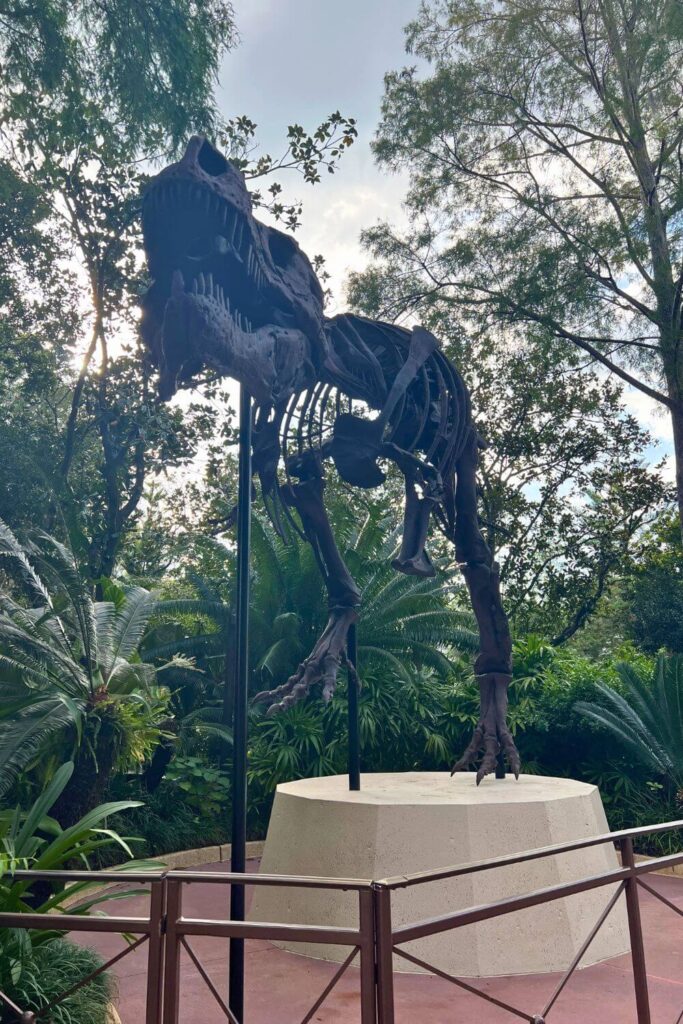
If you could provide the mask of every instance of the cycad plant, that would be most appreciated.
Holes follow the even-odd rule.
[[[596,684],[604,703],[582,702],[575,704],[576,711],[613,733],[628,753],[634,756],[658,776],[667,779],[683,797],[683,655],[666,656],[661,654],[657,659],[652,679],[647,678],[630,665],[622,662],[617,668],[624,693],[601,684]]]
[[[472,613],[458,608],[449,597],[444,574],[428,579],[398,574],[390,565],[401,538],[390,522],[385,505],[365,497],[350,503],[343,493],[327,503],[341,552],[363,595],[358,632],[360,672],[386,673],[410,680],[410,669],[426,665],[442,677],[452,670],[454,662],[477,649],[478,641]],[[253,527],[254,573],[252,608],[252,634],[260,649],[254,652],[258,689],[284,682],[300,660],[309,653],[327,621],[327,603],[322,580],[309,545],[295,537],[282,541],[265,517],[257,517]]]
[[[6,525],[0,522],[0,553],[5,571],[5,584],[0,589],[0,797],[12,786],[19,773],[40,761],[43,776],[70,756],[75,761],[75,770],[53,813],[67,826],[100,802],[115,766],[124,762],[142,762],[157,741],[167,699],[166,690],[157,685],[157,670],[139,660],[137,652],[155,606],[155,597],[139,586],[123,589],[105,583],[105,601],[94,601],[89,582],[80,572],[71,549],[45,534],[22,546]]]

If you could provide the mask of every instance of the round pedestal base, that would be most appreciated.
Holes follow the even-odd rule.
[[[261,867],[262,873],[378,879],[477,861],[571,841],[609,831],[597,787],[572,780],[531,776],[501,780],[487,778],[477,789],[474,774],[420,773],[362,775],[361,792],[349,792],[346,775],[303,780],[278,786]],[[451,974],[473,977],[565,971],[615,890],[605,887],[409,943],[405,950]],[[610,844],[396,891],[392,896],[393,925],[401,925],[525,893],[617,868],[615,849]],[[357,894],[258,886],[250,914],[252,920],[349,927],[358,926]],[[580,963],[584,966],[625,953],[630,948],[625,910],[620,899]],[[284,947],[312,957],[340,961],[348,955],[348,948],[297,943]],[[420,970],[395,957],[396,971]]]

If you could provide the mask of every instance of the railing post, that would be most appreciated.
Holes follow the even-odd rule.
[[[166,929],[165,923],[166,903],[166,879],[151,883],[150,904],[150,926],[148,958],[147,985],[145,1024],[162,1024],[161,1012],[162,1008],[162,991],[165,945]]]
[[[361,1024],[376,1024],[375,955],[375,926],[373,893],[371,889],[366,889],[359,892],[359,927],[361,935],[360,952],[360,990]]]
[[[180,943],[177,927],[177,923],[182,913],[182,883],[176,880],[167,879],[165,959],[163,977],[163,1013],[162,1020],[163,1024],[178,1024],[180,989]]]
[[[634,980],[638,1024],[651,1024],[649,996],[638,891],[637,878],[633,872],[625,882],[625,891],[631,947],[632,965]],[[633,870],[635,864],[632,839],[627,836],[620,840],[622,865]]]
[[[378,1019],[378,1024],[394,1024],[393,965],[393,940],[391,914],[391,890],[383,886],[373,883],[373,890],[375,910],[376,972]]]

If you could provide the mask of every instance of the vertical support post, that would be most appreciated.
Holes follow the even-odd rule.
[[[632,965],[634,980],[638,1024],[651,1024],[649,996],[637,880],[634,873],[625,882],[625,891],[631,946]],[[624,836],[620,842],[623,867],[633,869],[635,864],[632,839]]]
[[[361,935],[360,958],[360,990],[361,1024],[376,1024],[375,957],[375,927],[373,890],[368,889],[359,891],[359,927]]]
[[[347,675],[348,705],[348,761],[349,791],[360,791],[360,737],[359,732],[358,687],[350,671]],[[347,640],[347,654],[349,662],[355,670],[357,663],[357,627],[354,622],[349,629]]]
[[[380,885],[373,884],[373,890],[375,906],[376,965],[378,1024],[394,1024],[393,961],[393,940],[391,914],[391,890]]]
[[[236,642],[235,647],[236,666],[234,679],[231,872],[243,873],[246,867],[247,751],[247,709],[249,618],[251,523],[251,438],[252,412],[251,397],[243,385],[240,392],[237,548]],[[229,943],[229,987],[228,1004],[238,1024],[244,1024],[244,938],[230,938]],[[230,892],[230,920],[245,921],[245,886],[232,884]]]
[[[165,957],[165,947],[166,931],[164,918],[166,911],[166,880],[162,880],[151,883],[150,902],[150,928],[148,956],[146,1005],[145,1024],[162,1024],[161,1019],[163,972]]]
[[[163,1024],[178,1024],[179,1014],[180,982],[180,945],[177,927],[177,923],[182,913],[182,883],[176,880],[167,880],[165,960],[163,976],[163,1011],[162,1020]]]

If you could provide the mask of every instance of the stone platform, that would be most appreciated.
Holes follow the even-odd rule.
[[[484,781],[477,789],[474,774],[405,773],[363,775],[360,792],[349,792],[346,775],[303,780],[278,786],[261,867],[262,873],[379,879],[487,859],[604,833],[608,828],[597,787],[571,780],[533,776]],[[563,971],[575,956],[614,890],[606,887],[407,944],[406,950],[448,972],[469,978]],[[393,922],[399,926],[617,868],[615,849],[607,845],[400,890],[392,894]],[[352,893],[261,887],[256,890],[249,919],[351,927],[358,923],[357,896]],[[625,910],[620,900],[581,962],[583,967],[624,953],[629,947]],[[294,944],[282,947],[312,957],[341,961],[348,955],[348,948]],[[394,963],[397,971],[419,970],[398,957]]]

